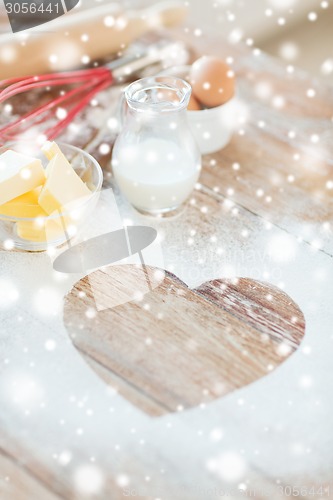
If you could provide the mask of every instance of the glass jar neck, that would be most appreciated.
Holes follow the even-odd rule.
[[[142,112],[151,115],[163,116],[180,112],[186,109],[188,105],[191,93],[191,88],[189,84],[180,78],[163,76],[146,78],[132,83],[125,91],[125,95],[129,108],[139,113]]]

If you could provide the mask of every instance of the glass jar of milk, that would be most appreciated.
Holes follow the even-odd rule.
[[[174,212],[188,199],[199,177],[201,168],[201,156],[197,145],[188,125],[186,109],[191,95],[191,86],[180,78],[164,76],[156,76],[142,79],[131,84],[125,91],[125,98],[127,102],[127,109],[123,128],[117,139],[113,150],[112,165],[115,178],[122,192],[133,206],[140,212],[151,215],[161,215]]]

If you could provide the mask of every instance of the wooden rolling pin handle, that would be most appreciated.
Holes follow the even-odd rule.
[[[118,4],[104,5],[85,11],[75,13],[75,11],[47,24],[52,31],[48,32],[33,31],[23,46],[21,43],[21,39],[15,35],[5,35],[0,42],[0,52],[11,53],[15,56],[4,64],[0,64],[0,79],[10,78],[49,72],[67,70],[81,65],[83,55],[92,59],[98,59],[119,51],[150,30],[160,27],[171,27],[183,21],[187,11],[182,2],[163,2],[147,9],[124,12]],[[84,40],[81,35],[85,35]]]

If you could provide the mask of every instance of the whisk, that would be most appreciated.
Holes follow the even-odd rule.
[[[91,101],[96,94],[113,84],[125,82],[142,70],[150,66],[164,61],[169,57],[173,57],[178,51],[183,49],[180,43],[161,43],[143,52],[122,57],[102,67],[88,69],[46,74],[21,78],[13,78],[0,81],[0,104],[6,102],[15,96],[35,89],[60,87],[74,85],[75,87],[67,91],[60,92],[59,96],[32,110],[0,128],[0,141],[4,142],[17,139],[17,137],[27,131],[32,126],[45,124],[58,108],[64,108],[65,112],[56,124],[41,132],[49,141],[56,138]]]

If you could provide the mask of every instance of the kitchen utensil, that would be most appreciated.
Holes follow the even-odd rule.
[[[0,41],[0,54],[4,59],[0,65],[0,79],[4,79],[57,71],[65,71],[81,65],[83,56],[86,60],[94,60],[116,53],[125,48],[137,38],[156,28],[173,26],[183,21],[187,11],[183,3],[176,1],[159,3],[147,9],[127,11],[119,4],[115,3],[108,4],[81,11],[75,10],[49,23],[43,27],[43,31],[32,29],[19,35],[7,34],[2,35]]]
[[[3,143],[9,140],[14,140],[33,125],[44,123],[57,108],[67,109],[65,115],[60,118],[56,124],[46,130],[42,131],[46,138],[53,139],[59,135],[82,109],[89,103],[95,94],[114,83],[122,82],[149,66],[173,56],[179,50],[183,50],[183,45],[163,42],[140,54],[132,54],[118,59],[103,67],[33,76],[24,79],[18,78],[12,78],[0,82],[0,87],[4,87],[0,94],[0,104],[19,94],[35,89],[59,86],[74,85],[75,87],[60,95],[56,98],[30,111],[12,122],[0,128],[0,139]]]

